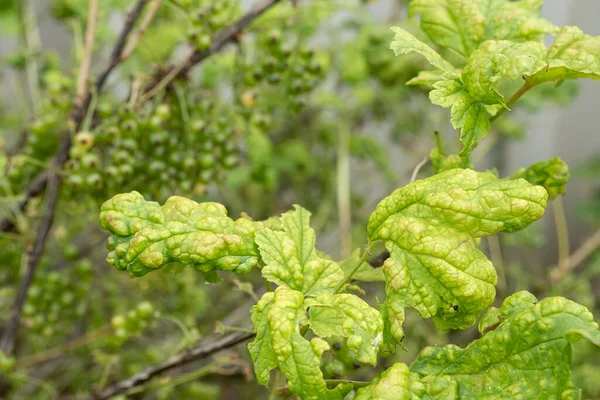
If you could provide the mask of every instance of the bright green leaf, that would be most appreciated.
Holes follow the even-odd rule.
[[[482,316],[478,324],[478,331],[482,334],[489,330],[493,329],[501,320],[500,311],[497,307],[490,307]]]
[[[381,374],[381,376],[374,379],[370,385],[358,390],[357,395],[354,400],[411,400],[415,399],[434,400],[445,400],[456,399],[457,384],[451,379],[446,377],[422,379],[419,375],[410,371],[407,365],[400,363],[396,363]]]
[[[494,39],[501,40],[510,40],[514,42],[533,41],[541,42],[543,35],[550,34],[554,34],[558,31],[557,27],[545,19],[541,17],[541,11],[544,0],[521,0],[517,1],[503,0],[478,0],[480,10],[484,13],[486,20],[484,36],[480,39],[482,41]]]
[[[462,82],[456,77],[447,76],[435,83],[429,97],[433,104],[436,104],[446,108],[451,106],[451,120],[452,124],[455,129],[461,129],[460,139],[464,146],[459,155],[464,157],[468,156],[477,143],[484,137],[489,134],[490,128],[489,114],[485,105],[473,98],[465,88]]]
[[[550,81],[558,81],[566,79],[587,78],[600,80],[600,36],[594,37],[584,34],[578,27],[568,26],[561,29],[552,46],[548,49],[546,57],[548,68],[535,75],[531,82],[535,84]]]
[[[459,385],[456,398],[501,399],[579,399],[581,393],[570,381],[571,342],[584,338],[598,345],[600,338],[600,333],[592,315],[585,307],[561,297],[552,297],[538,301],[528,292],[519,292],[506,299],[499,313],[505,318],[496,329],[489,331],[481,338],[463,349],[453,345],[425,348],[410,366],[410,370],[425,379],[429,377],[449,377]]]
[[[279,285],[286,285],[293,289],[308,294],[313,294],[323,291],[332,291],[344,277],[343,271],[334,261],[325,259],[318,256],[315,250],[315,232],[310,226],[310,213],[302,207],[296,205],[295,210],[285,213],[281,219],[284,231],[276,231],[269,229],[258,230],[255,240],[258,245],[263,262],[267,265],[261,271],[264,278]]]
[[[512,176],[512,178],[522,178],[533,184],[542,186],[548,191],[550,199],[555,199],[558,195],[566,193],[566,184],[568,183],[570,176],[568,165],[558,157],[555,157],[549,160],[539,162],[525,169],[525,168],[517,170]]]
[[[318,337],[308,341],[300,332],[299,327],[307,322],[306,317],[303,293],[291,289],[285,286],[280,286],[273,292],[266,293],[256,306],[251,309],[252,319],[257,334],[253,342],[249,344],[249,350],[254,363],[258,381],[263,385],[268,386],[270,370],[278,366],[283,374],[288,379],[290,391],[304,399],[341,400],[347,388],[340,386],[333,390],[328,390],[320,368],[321,356],[324,351],[329,349],[328,343]]]
[[[425,57],[430,64],[442,71],[454,74],[455,73],[455,69],[450,63],[445,60],[434,50],[429,46],[418,39],[413,35],[404,29],[397,27],[393,27],[392,30],[395,34],[394,40],[392,42],[390,47],[397,56],[410,53],[415,52]]]
[[[540,41],[543,35],[555,33],[558,29],[549,22],[541,17],[542,0],[523,0],[519,1],[497,0],[413,0],[409,7],[409,15],[413,15],[419,12],[421,28],[435,44],[445,48],[451,49],[467,59],[476,48],[484,41],[494,39],[518,42],[525,41]]]
[[[126,270],[133,276],[141,276],[174,262],[192,266],[215,280],[217,270],[233,271],[237,274],[246,273],[259,262],[258,252],[253,243],[254,225],[250,220],[243,218],[234,221],[227,216],[225,207],[217,203],[200,203],[178,196],[173,196],[162,206],[155,202],[147,201],[136,191],[130,193],[117,195],[102,205],[100,216],[101,226],[112,234],[108,241],[109,254],[106,262],[120,270]]]
[[[535,42],[516,43],[508,41],[499,41],[491,40],[485,42],[471,54],[463,71],[462,78],[466,89],[476,101],[489,105],[504,104],[504,97],[497,91],[498,83],[504,77],[514,80],[537,73],[547,67],[545,60],[545,50],[542,44]]]
[[[442,47],[451,49],[466,58],[478,45],[484,34],[485,26],[485,17],[478,8],[478,1],[472,0],[413,0],[409,7],[409,16],[420,13],[420,24],[422,29],[434,43]]]
[[[363,265],[356,271],[352,277],[352,280],[367,282],[383,282],[385,279],[382,268],[374,267],[367,263],[363,263]],[[362,256],[362,249],[358,248],[353,251],[351,256],[345,260],[341,261],[339,264],[346,276],[355,268]]]
[[[498,180],[492,173],[481,173],[464,169],[453,169],[424,180],[417,181],[395,191],[379,203],[369,220],[368,233],[371,241],[384,240],[391,255],[382,268],[386,277],[386,306],[390,332],[398,343],[403,337],[404,307],[415,307],[424,318],[433,318],[439,329],[464,329],[474,324],[478,314],[490,305],[495,296],[496,273],[491,263],[477,247],[477,239],[497,233],[519,230],[541,217],[544,213],[548,195],[542,187],[534,186],[523,180]]]
[[[358,297],[350,294],[337,294],[333,295],[324,293],[319,295],[314,299],[307,300],[307,307],[309,307],[309,325],[318,337],[324,337],[337,336],[347,338],[347,344],[350,349],[356,351],[358,361],[376,365],[378,350],[382,340],[383,321],[380,313]]]

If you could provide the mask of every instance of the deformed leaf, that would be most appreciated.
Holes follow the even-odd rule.
[[[400,363],[396,363],[382,373],[381,376],[374,379],[371,384],[357,391],[357,395],[354,400],[402,400],[425,399],[437,400],[456,399],[457,386],[456,382],[447,377],[433,377],[424,379],[416,373],[411,372],[406,364]]]
[[[397,27],[393,27],[392,30],[395,34],[394,40],[392,42],[390,47],[394,52],[396,56],[413,52],[415,52],[425,57],[430,64],[442,71],[451,73],[455,73],[455,68],[450,63],[445,60],[434,50],[429,46],[418,39],[413,35],[404,29]]]
[[[485,17],[478,7],[479,1],[473,0],[412,0],[409,7],[409,17],[419,12],[421,29],[425,32],[434,43],[442,47],[451,49],[466,58],[479,44],[485,29]]]
[[[541,16],[541,12],[543,4],[543,0],[521,0],[517,1],[503,0],[478,0],[479,7],[485,15],[485,32],[482,41],[494,39],[501,40],[510,40],[514,42],[533,41],[541,42],[543,35],[554,34],[558,31],[557,27]]]
[[[453,345],[425,348],[411,365],[410,370],[425,379],[429,377],[449,377],[459,385],[456,398],[501,399],[521,398],[526,399],[579,399],[581,394],[570,380],[571,342],[584,338],[598,345],[600,338],[600,333],[591,313],[583,306],[561,297],[546,298],[538,302],[533,295],[526,292],[519,292],[505,300],[499,312],[505,318],[496,329],[490,331],[464,349]]]
[[[517,170],[512,176],[512,178],[522,178],[533,184],[543,186],[548,192],[550,198],[554,200],[558,195],[566,193],[566,184],[568,183],[570,176],[568,165],[558,157],[555,157],[549,160],[539,162],[525,169],[525,168]]]
[[[255,238],[263,261],[266,265],[261,271],[264,278],[279,285],[286,285],[305,294],[312,294],[324,291],[332,291],[344,277],[342,269],[333,261],[318,256],[315,249],[315,232],[310,226],[310,213],[302,207],[296,205],[294,210],[283,214],[281,221],[284,231],[275,231],[267,228],[258,231]]]
[[[489,105],[499,104],[504,105],[504,97],[497,91],[498,83],[502,78],[508,78],[514,80],[537,73],[547,67],[545,60],[545,48],[541,43],[533,42],[516,43],[508,41],[501,41],[491,40],[485,42],[471,54],[465,67],[462,75],[465,88],[476,101]]]
[[[515,231],[523,228],[543,215],[548,196],[544,188],[532,185],[524,180],[498,180],[492,173],[480,173],[466,169],[453,169],[429,178],[415,182],[395,191],[379,203],[369,220],[368,233],[371,241],[384,240],[390,255],[383,268],[386,279],[386,317],[387,328],[398,343],[403,337],[404,307],[415,307],[424,318],[432,318],[439,329],[464,329],[474,324],[478,315],[491,304],[495,296],[496,273],[491,263],[477,247],[477,239],[497,233]]]
[[[518,292],[505,300],[500,310],[493,309],[497,326],[463,349],[454,345],[424,348],[410,367],[400,363],[395,364],[384,372],[369,385],[358,390],[355,400],[418,399],[447,400],[472,399],[494,400],[501,399],[581,399],[581,392],[570,380],[571,343],[585,338],[595,345],[600,345],[600,333],[592,315],[585,307],[561,297],[547,298],[539,301],[529,292]]]
[[[433,84],[433,89],[430,93],[430,99],[432,103],[446,108],[451,107],[451,122],[454,128],[461,130],[460,139],[464,146],[459,155],[464,157],[468,156],[477,143],[484,137],[489,134],[490,128],[489,114],[487,109],[484,104],[476,100],[465,88],[460,78],[447,75],[441,80]]]
[[[191,200],[177,196],[170,197],[162,207],[156,202],[146,201],[140,193],[134,192],[116,195],[101,206],[100,220],[102,227],[112,234],[108,242],[109,253],[107,259],[108,263],[118,269],[127,271],[133,276],[141,276],[174,262],[192,266],[215,280],[217,270],[232,271],[237,274],[245,273],[258,263],[259,257],[253,241],[254,225],[249,219],[241,218],[235,221],[228,217],[225,207],[217,203],[197,203]]]
[[[335,336],[347,338],[347,344],[350,349],[356,351],[358,361],[375,365],[377,361],[377,355],[382,339],[383,321],[380,313],[358,297],[350,294],[334,294],[319,294],[315,299],[308,299],[306,304],[309,309],[309,325],[318,337],[326,337]]]
[[[290,391],[304,399],[310,399],[341,400],[348,388],[341,385],[332,390],[328,389],[320,368],[321,356],[324,351],[329,349],[329,345],[323,339],[315,338],[309,341],[300,332],[299,326],[307,324],[303,293],[281,285],[273,292],[267,292],[251,311],[252,319],[256,332],[256,336],[253,342],[249,344],[249,350],[254,363],[258,381],[263,385],[268,386],[270,370],[278,366],[283,374],[288,379]]]
[[[541,17],[542,0],[522,0],[518,1],[500,0],[413,0],[409,5],[409,15],[420,14],[420,24],[422,29],[434,43],[442,47],[450,49],[467,59],[474,50],[484,41],[493,39],[504,40],[510,40],[514,42],[531,41],[541,41],[543,35],[555,33],[557,29],[554,25]]]
[[[577,27],[567,26],[561,29],[554,42],[551,47],[547,50],[546,59],[548,65],[547,69],[536,74],[532,79],[532,83],[536,84],[549,81],[558,81],[566,79],[587,78],[598,80],[600,79],[600,36],[593,37],[585,34]]]

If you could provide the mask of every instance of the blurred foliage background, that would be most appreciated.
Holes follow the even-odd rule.
[[[5,331],[45,210],[45,197],[35,197],[21,210],[16,206],[37,176],[53,170],[63,179],[54,223],[26,298],[14,353],[0,356],[6,398],[84,398],[182,351],[204,338],[249,326],[248,310],[265,285],[256,271],[244,277],[223,276],[224,284],[208,285],[199,272],[176,264],[137,280],[106,267],[105,235],[97,222],[100,204],[115,194],[136,189],[147,198],[163,203],[171,194],[224,203],[233,217],[245,213],[258,220],[278,215],[299,203],[311,211],[320,249],[340,259],[352,258],[353,250],[365,244],[365,221],[377,202],[394,188],[407,184],[416,165],[423,161],[418,177],[434,173],[427,159],[431,148],[442,147],[447,154],[456,153],[458,142],[444,110],[432,106],[424,90],[403,84],[427,65],[418,55],[395,58],[389,48],[392,23],[418,34],[412,22],[406,22],[405,1],[369,2],[354,0],[282,1],[272,6],[228,45],[185,73],[165,82],[171,65],[176,65],[190,50],[209,53],[216,37],[249,11],[250,2],[230,0],[149,0],[144,16],[156,5],[158,11],[131,55],[121,64],[100,93],[92,91],[86,119],[77,127],[69,121],[77,95],[77,76],[84,53],[89,0],[0,1],[0,30],[2,38],[17,43],[13,50],[0,54],[0,127],[0,214],[11,225],[0,234],[0,332]],[[600,259],[598,229],[600,225],[600,153],[586,162],[572,166],[572,180],[585,185],[589,196],[575,206],[578,216],[566,228],[560,218],[562,204],[553,208],[557,223],[548,218],[519,233],[491,238],[482,244],[500,273],[498,304],[509,294],[525,288],[538,296],[563,295],[598,313]],[[237,351],[223,352],[208,360],[181,366],[127,393],[128,399],[263,399],[267,392],[255,383],[246,351],[240,345]],[[496,130],[473,153],[476,166],[506,175],[511,146],[527,138],[536,112],[566,106],[577,96],[578,85],[568,82],[554,90],[541,86],[524,97],[517,112],[500,120]],[[99,1],[91,81],[105,65],[134,0]],[[438,333],[429,321],[407,314],[405,351],[381,363],[380,370],[396,361],[410,362],[424,345],[464,344],[478,336],[475,328],[462,332]],[[577,343],[574,372],[576,383],[585,388],[584,398],[600,398],[597,384],[599,351]],[[367,377],[375,372],[349,362],[342,343],[322,363],[326,377]],[[557,275],[549,273],[558,262],[557,246],[569,245],[569,229],[593,234],[570,237],[570,251],[580,256],[577,265]],[[72,45],[51,44],[58,52],[43,47],[41,26],[58,25]],[[67,135],[72,137],[67,163],[57,166],[51,162]],[[371,304],[383,296],[383,286],[375,282],[362,285]]]

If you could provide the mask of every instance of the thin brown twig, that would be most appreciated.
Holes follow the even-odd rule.
[[[109,75],[120,62],[120,55],[125,45],[127,38],[132,30],[136,20],[139,18],[144,6],[148,0],[138,0],[136,6],[131,10],[126,19],[126,22],[115,44],[109,60],[105,68],[99,75],[94,85],[95,93],[99,93],[104,86]],[[46,187],[47,182],[50,175],[50,171],[42,171],[29,185],[24,191],[22,200],[18,202],[17,206],[20,211],[24,210],[30,200],[40,195]],[[60,170],[69,158],[69,152],[71,145],[71,137],[69,132],[65,132],[55,159],[54,165]],[[84,119],[92,97],[89,92],[80,106],[74,105],[71,118],[74,123],[76,131],[78,130]],[[0,221],[0,232],[7,232],[14,231],[15,227],[13,222],[11,216],[4,216]]]
[[[600,229],[599,229],[580,245],[569,257],[565,262],[553,268],[550,273],[550,280],[552,284],[556,284],[561,280],[569,273],[575,269],[591,256],[600,246]]]
[[[70,351],[77,349],[89,343],[105,336],[113,331],[112,325],[109,325],[97,330],[89,332],[68,342],[52,348],[21,358],[16,362],[15,367],[21,369],[28,368],[40,363],[42,363],[59,357]]]
[[[55,173],[51,173],[47,183],[46,196],[46,205],[44,215],[38,228],[35,243],[31,252],[28,256],[26,269],[22,280],[21,280],[17,294],[11,310],[10,317],[0,344],[0,349],[6,354],[12,354],[15,346],[17,332],[20,325],[21,314],[27,295],[30,286],[33,281],[36,269],[45,246],[54,218],[57,203],[59,195],[60,177]]]
[[[200,360],[250,339],[256,335],[253,333],[237,332],[216,340],[207,342],[206,341],[200,342],[197,346],[172,357],[159,364],[149,367],[125,380],[116,383],[92,397],[93,399],[100,400],[108,399],[112,397],[126,392],[135,387],[143,384],[149,381],[154,377],[164,372],[191,362]]]
[[[91,64],[93,49],[95,38],[96,25],[98,14],[98,0],[89,0],[88,5],[88,13],[87,26],[84,41],[84,50],[77,81],[77,100],[76,105],[79,107],[85,100],[88,91],[88,87],[87,83],[89,76]]]
[[[153,1],[147,14],[145,15],[136,32],[129,41],[126,46],[123,50],[120,55],[120,61],[122,62],[128,58],[132,53],[135,49],[139,43],[143,35],[155,17],[161,5],[163,0],[153,0]]]
[[[180,63],[171,67],[156,77],[146,89],[144,94],[140,100],[144,101],[151,97],[149,93],[155,94],[164,88],[174,79],[185,76],[189,71],[193,67],[220,50],[230,42],[234,42],[239,40],[239,36],[247,26],[269,9],[282,0],[264,0],[233,24],[226,28],[219,31],[213,39],[211,46],[207,49],[202,51],[196,50],[191,51]]]
[[[32,252],[29,256],[25,273],[19,287],[11,313],[10,318],[0,342],[0,348],[7,354],[12,354],[14,350],[17,334],[20,324],[21,316],[29,288],[32,282],[50,231],[53,222],[60,191],[60,176],[56,171],[61,169],[68,159],[71,145],[71,135],[66,131],[53,163],[54,169],[41,172],[25,192],[25,198],[18,203],[19,209],[23,210],[27,205],[30,199],[40,194],[42,190],[46,187],[46,207],[38,231]],[[107,77],[118,63],[118,58],[135,21],[139,16],[147,0],[139,0],[137,5],[129,15],[128,20],[116,44],[112,54],[116,61],[110,61],[102,74],[98,78],[94,87],[98,93],[102,87]],[[80,127],[85,117],[92,96],[89,92],[81,104],[75,103],[72,112],[72,117],[76,130]],[[6,220],[0,220],[0,227],[10,230],[13,226],[11,221],[6,216]]]

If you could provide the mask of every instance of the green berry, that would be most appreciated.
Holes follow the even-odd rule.
[[[88,131],[81,131],[76,134],[74,140],[76,146],[81,149],[85,150],[89,150],[94,144],[94,138],[92,134]]]
[[[164,121],[166,121],[170,119],[172,115],[171,109],[169,105],[165,104],[162,104],[158,105],[155,111],[155,115],[162,119]]]
[[[68,185],[72,187],[73,188],[78,188],[80,187],[84,184],[84,180],[82,176],[80,175],[70,175],[68,178]]]
[[[151,303],[147,302],[143,302],[138,304],[136,308],[137,309],[137,313],[141,318],[148,319],[151,315],[152,317],[153,311],[154,311]]]
[[[100,164],[100,160],[98,156],[95,154],[87,153],[89,154],[84,154],[82,158],[81,159],[81,164],[86,168],[90,169],[94,169],[94,170],[98,168]]]
[[[215,160],[212,154],[208,153],[206,154],[201,154],[198,161],[202,168],[206,169],[209,168],[213,167],[215,163]]]
[[[101,188],[103,185],[103,181],[101,175],[98,173],[93,173],[88,176],[85,181],[88,186],[96,188]]]

